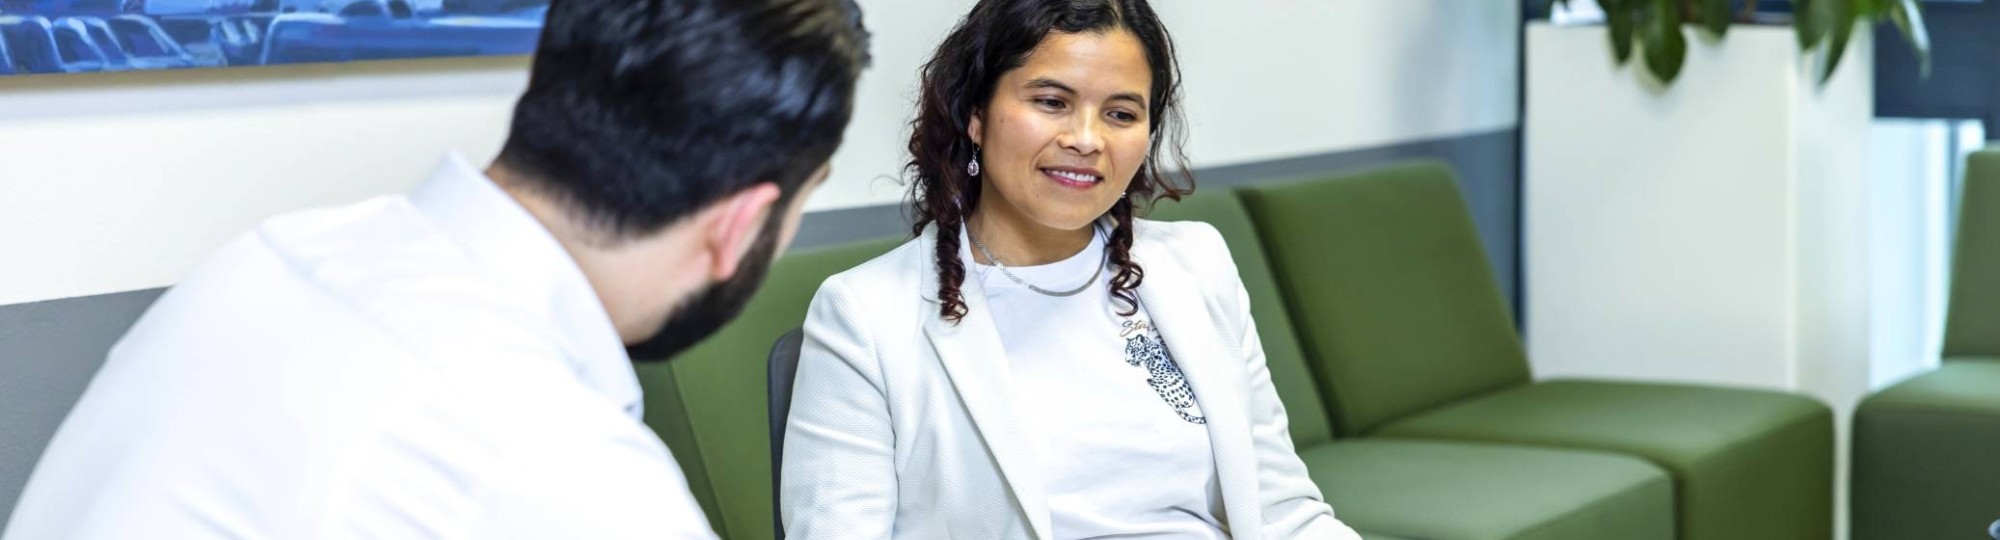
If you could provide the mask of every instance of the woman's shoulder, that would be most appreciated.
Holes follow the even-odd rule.
[[[918,328],[929,311],[922,287],[928,282],[920,274],[930,266],[926,263],[932,244],[921,238],[907,241],[870,260],[830,276],[822,282],[810,302],[803,327],[808,343],[837,344],[851,355],[846,359],[865,372],[882,374],[883,365],[911,355],[911,329]]]
[[[1134,245],[1144,245],[1149,249],[1171,254],[1176,258],[1189,263],[1213,259],[1219,255],[1226,260],[1229,253],[1229,248],[1219,232],[1213,225],[1200,221],[1157,221],[1146,219],[1134,219]]]
[[[1231,250],[1221,233],[1211,224],[1199,221],[1158,221],[1135,219],[1134,251],[1138,254],[1141,264],[1172,264],[1176,271],[1186,272],[1202,283],[1209,284],[1205,289],[1221,298],[1232,296],[1241,283]]]
[[[916,283],[920,280],[918,275],[927,242],[920,237],[911,239],[886,252],[856,266],[834,274],[823,281],[815,297],[838,294],[862,297],[885,298],[895,294],[914,294]]]

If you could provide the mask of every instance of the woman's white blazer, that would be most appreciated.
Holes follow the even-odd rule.
[[[891,252],[825,280],[810,304],[782,456],[780,510],[789,539],[1051,539],[1045,484],[1015,418],[1008,361],[976,278],[960,286],[968,313],[957,325],[941,319],[933,252],[935,226]],[[1207,424],[1229,531],[1236,538],[1358,539],[1357,534],[1335,518],[1289,440],[1285,411],[1273,387],[1242,283],[1223,239],[1208,223],[1136,221],[1132,258],[1145,269],[1138,296],[1200,400]]]

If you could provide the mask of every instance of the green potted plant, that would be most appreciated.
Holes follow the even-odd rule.
[[[1593,0],[1603,12],[1615,58],[1621,67],[1631,58],[1636,44],[1641,49],[1647,69],[1663,83],[1671,84],[1679,74],[1686,55],[1687,44],[1681,26],[1694,23],[1718,40],[1723,38],[1732,24],[1751,21],[1756,12],[1757,0],[1745,0],[1739,9],[1729,0]],[[1887,20],[1893,23],[1916,52],[1927,73],[1929,42],[1919,0],[1794,0],[1793,22],[1801,49],[1809,51],[1825,43],[1827,48],[1819,70],[1819,79],[1822,84],[1834,73],[1857,25]],[[1567,8],[1573,0],[1551,0]]]

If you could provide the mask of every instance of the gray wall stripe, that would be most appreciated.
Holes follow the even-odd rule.
[[[0,530],[4,527],[32,467],[70,407],[74,404],[112,345],[165,289],[146,290],[0,306]],[[1196,174],[1198,190],[1211,190],[1267,181],[1361,170],[1416,159],[1439,159],[1451,164],[1459,177],[1498,278],[1510,300],[1518,298],[1515,285],[1518,272],[1518,130],[1511,128],[1497,131],[1301,157],[1201,169]],[[811,213],[803,220],[793,248],[808,248],[909,232],[900,205],[882,205]]]
[[[152,289],[79,298],[0,306],[0,531],[7,520],[34,463],[115,342],[165,289]]]

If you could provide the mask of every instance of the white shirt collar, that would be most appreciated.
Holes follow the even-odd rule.
[[[417,211],[436,224],[501,281],[547,308],[547,316],[563,338],[562,348],[572,368],[586,384],[618,405],[635,419],[642,418],[640,387],[623,343],[596,293],[567,251],[532,214],[458,153],[451,153],[427,181],[412,191],[408,198]]]

